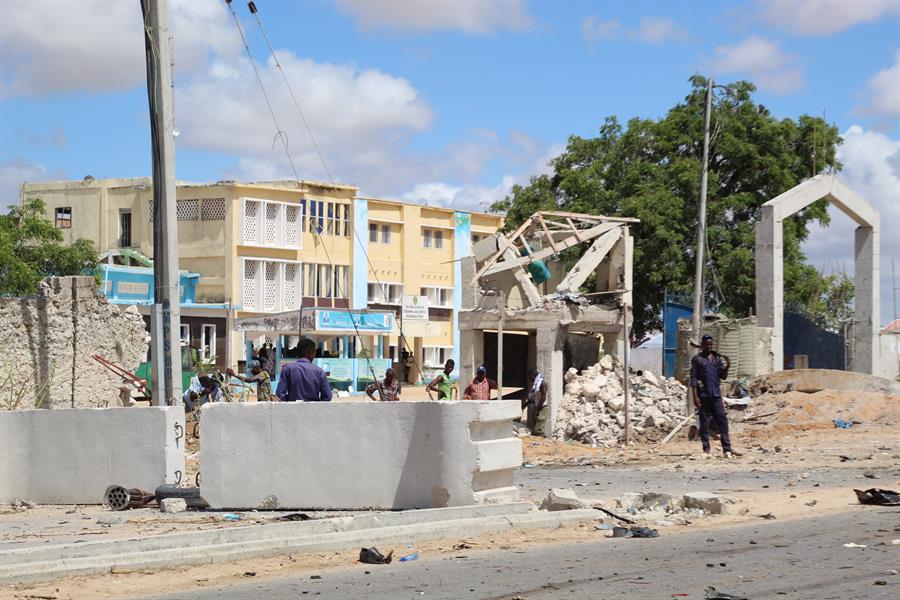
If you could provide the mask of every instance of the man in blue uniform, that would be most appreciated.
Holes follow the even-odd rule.
[[[690,386],[693,391],[693,402],[698,412],[700,435],[704,452],[710,454],[709,424],[712,419],[716,420],[723,451],[726,457],[741,456],[731,448],[728,423],[720,387],[721,380],[727,378],[730,365],[728,357],[719,354],[713,350],[714,341],[711,335],[703,335],[701,351],[691,359]]]

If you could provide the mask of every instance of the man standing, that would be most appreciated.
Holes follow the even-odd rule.
[[[527,408],[527,426],[533,435],[537,435],[541,436],[545,435],[546,414],[542,410],[546,402],[548,387],[543,375],[532,368],[528,373],[528,378],[529,390],[526,397],[523,408]]]
[[[727,378],[730,365],[728,357],[719,354],[713,350],[714,342],[711,335],[702,335],[701,351],[691,359],[690,384],[694,394],[694,406],[698,410],[699,426],[703,450],[706,454],[710,454],[709,423],[714,418],[718,428],[723,451],[726,457],[741,456],[733,450],[730,443],[728,422],[720,388],[721,380]]]
[[[226,373],[230,376],[234,377],[245,383],[257,383],[257,402],[274,401],[278,401],[277,397],[273,394],[271,387],[271,380],[268,372],[257,365],[251,368],[252,377],[247,377],[235,372],[230,369],[226,369]]]
[[[305,338],[298,343],[300,358],[296,361],[283,366],[276,391],[276,395],[283,401],[332,401],[332,391],[325,372],[319,367],[312,363],[316,352],[316,344],[311,338]]]
[[[490,400],[490,390],[497,389],[497,383],[486,377],[486,368],[483,366],[479,366],[476,372],[476,376],[467,386],[464,391],[463,400]]]
[[[378,390],[381,401],[400,401],[401,386],[400,383],[395,377],[393,368],[388,368],[385,372],[385,377],[381,383],[376,382],[371,384],[366,388],[365,392],[368,397],[373,400],[379,400],[374,397],[373,393]]]
[[[444,371],[441,372],[428,384],[426,389],[437,393],[437,400],[452,400],[452,394],[453,388],[451,375],[455,367],[455,361],[449,358],[445,363]]]

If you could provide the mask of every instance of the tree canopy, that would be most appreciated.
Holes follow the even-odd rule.
[[[48,276],[95,275],[98,265],[98,256],[91,240],[79,239],[70,245],[63,242],[63,234],[44,215],[44,203],[39,199],[26,199],[22,205],[11,207],[8,214],[0,216],[0,295],[22,295],[34,293],[41,279]]]
[[[491,207],[507,215],[506,227],[512,229],[537,210],[557,210],[638,218],[641,222],[634,226],[634,308],[636,337],[661,327],[661,309],[665,291],[688,294],[693,289],[694,265],[702,156],[706,79],[694,76],[688,96],[660,119],[631,119],[625,127],[614,117],[607,117],[595,138],[570,137],[565,151],[550,162],[552,174],[532,176],[528,185],[515,185],[507,197]],[[712,112],[707,214],[707,262],[704,288],[707,305],[733,316],[747,316],[755,305],[755,228],[762,204],[824,169],[841,169],[835,158],[836,146],[842,142],[836,128],[813,116],[778,119],[753,99],[754,85],[743,81],[716,87]],[[807,261],[799,246],[808,236],[810,222],[829,223],[826,201],[816,202],[784,222],[784,267],[786,303],[816,311],[847,310],[847,282],[821,276]],[[578,256],[564,256],[564,260],[574,263]]]

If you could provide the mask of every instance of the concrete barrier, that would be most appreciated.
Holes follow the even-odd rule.
[[[521,441],[512,436],[511,420],[520,414],[519,401],[406,402],[386,403],[360,402],[309,403],[224,403],[204,406],[201,424],[201,494],[213,508],[242,509],[266,508],[319,509],[391,509],[436,508],[518,499],[518,491],[513,482],[513,470],[522,464]]]
[[[113,484],[152,491],[162,483],[175,483],[184,471],[184,407],[125,408],[0,411],[0,502],[10,502],[15,499],[28,500],[45,504],[100,504],[107,486]]]

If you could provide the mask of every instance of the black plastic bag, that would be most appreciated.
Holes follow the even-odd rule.
[[[389,552],[385,557],[377,548],[373,547],[371,548],[362,548],[360,551],[359,562],[370,564],[391,564],[393,551]]]
[[[894,491],[884,489],[872,488],[864,491],[854,489],[860,503],[863,504],[891,506],[900,506],[900,494]]]

